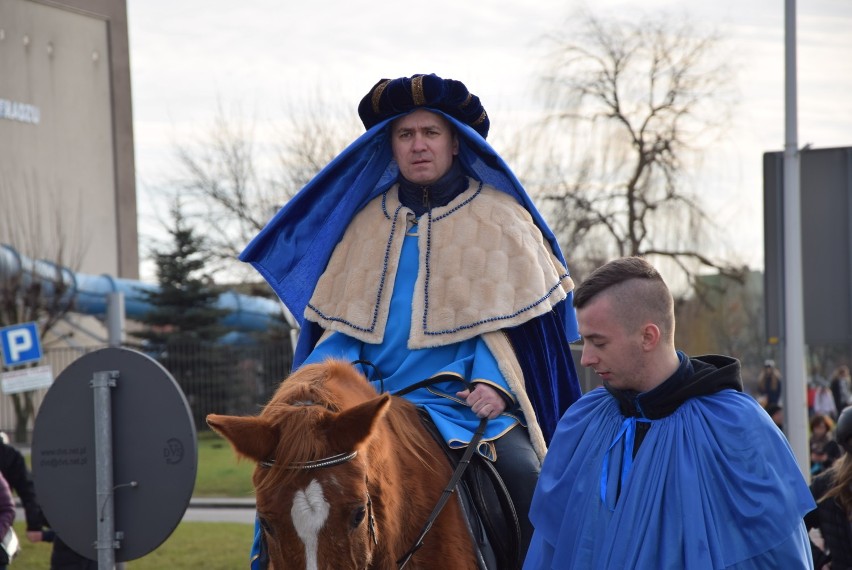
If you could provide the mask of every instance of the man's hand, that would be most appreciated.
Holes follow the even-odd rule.
[[[467,389],[459,392],[455,395],[465,400],[467,404],[478,417],[483,418],[493,419],[500,415],[506,408],[506,403],[502,396],[495,389],[488,385],[479,383],[475,385],[472,391]]]

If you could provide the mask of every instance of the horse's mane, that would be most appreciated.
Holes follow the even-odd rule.
[[[364,400],[378,396],[373,387],[349,364],[341,361],[329,360],[322,363],[305,366],[284,381],[259,416],[269,421],[280,436],[277,447],[273,453],[274,465],[267,476],[256,482],[258,495],[289,484],[301,472],[297,469],[288,469],[287,465],[321,458],[353,450],[331,448],[328,438],[320,436],[335,414],[343,408],[344,395],[337,392],[333,386],[360,392]],[[394,397],[385,416],[392,430],[399,439],[399,448],[413,453],[428,470],[435,470],[428,445],[430,436],[418,424],[420,420],[413,404],[401,398]],[[334,383],[329,381],[336,377],[342,380]]]
[[[400,445],[411,452],[413,456],[419,460],[428,471],[436,472],[436,463],[428,445],[433,442],[432,438],[421,425],[419,414],[415,406],[410,402],[401,397],[394,397],[389,411],[386,416],[393,430],[400,439]]]

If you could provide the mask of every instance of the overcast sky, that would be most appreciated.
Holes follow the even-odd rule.
[[[260,123],[279,123],[290,105],[321,89],[324,97],[351,107],[354,118],[358,101],[378,79],[432,72],[463,81],[484,103],[492,119],[492,133],[531,106],[544,35],[556,31],[580,4],[571,0],[524,2],[516,0],[434,0],[427,2],[336,0],[228,0],[128,0],[137,179],[142,233],[151,233],[151,191],[175,172],[174,145],[207,130],[220,100],[227,108],[237,104]],[[784,4],[781,0],[635,1],[595,0],[594,14],[651,15],[658,11],[674,11],[723,34],[735,68],[741,100],[725,142],[713,151],[700,175],[711,206],[722,220],[735,224],[734,236],[746,263],[762,268],[762,152],[784,149]],[[852,0],[798,0],[798,30],[799,142],[819,148],[852,145]]]

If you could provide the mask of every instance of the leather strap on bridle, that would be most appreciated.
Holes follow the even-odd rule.
[[[380,372],[377,366],[372,362],[368,360],[360,359],[349,362],[352,366],[359,365],[364,365],[372,367],[376,377],[377,377],[375,381],[379,381],[380,385],[379,393],[384,393],[384,384],[383,377]],[[369,377],[365,373],[365,377]]]
[[[410,385],[392,394],[395,396],[404,396],[418,389],[426,388],[440,382],[447,381],[453,381],[463,383],[466,388],[471,388],[471,384],[467,382],[461,377],[457,375],[448,373],[441,373]]]

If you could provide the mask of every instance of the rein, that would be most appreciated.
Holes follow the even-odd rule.
[[[397,562],[399,570],[403,569],[415,554],[423,545],[425,537],[454,492],[458,484],[469,465],[472,456],[479,444],[483,436],[488,422],[488,418],[481,418],[478,427],[459,462],[441,496],[429,516],[414,544]],[[393,394],[395,396],[401,396],[421,388],[429,386],[442,381],[450,380],[459,381],[458,376],[447,374],[440,374],[409,386]],[[462,380],[466,387],[470,389],[470,384]]]
[[[400,570],[404,568],[413,556],[423,545],[423,540],[451,496],[455,491],[457,485],[470,463],[470,459],[483,436],[488,420],[487,418],[482,418],[475,433],[457,466],[453,474],[422,530],[414,544],[397,562]]]

